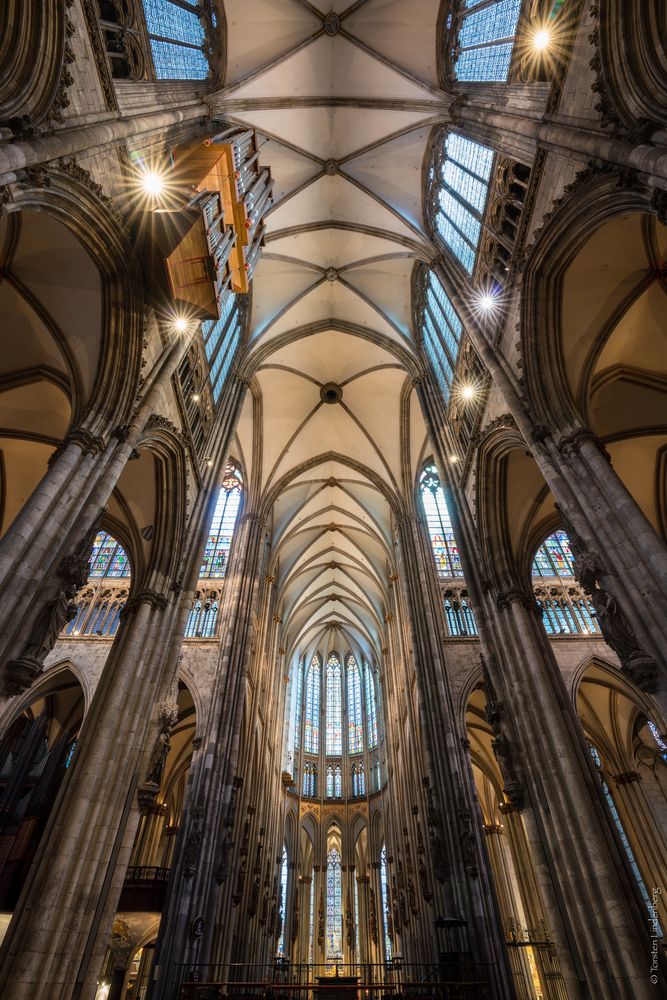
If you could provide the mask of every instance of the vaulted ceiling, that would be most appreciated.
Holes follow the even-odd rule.
[[[248,370],[254,380],[240,424],[237,444],[254,497],[273,503],[275,568],[281,592],[287,653],[348,646],[379,661],[393,560],[391,503],[410,494],[427,434],[411,381],[418,372],[412,323],[411,282],[415,261],[431,261],[438,254],[425,226],[422,195],[424,154],[434,125],[444,120],[447,98],[438,85],[435,54],[439,0],[361,0],[355,3],[297,0],[226,0],[228,67],[225,86],[210,101],[216,118],[258,130],[262,159],[275,177],[275,203],[267,219],[267,246],[254,278]],[[329,403],[321,397],[329,382],[341,390],[340,400]]]

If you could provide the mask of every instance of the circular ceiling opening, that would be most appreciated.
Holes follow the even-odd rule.
[[[323,402],[332,405],[340,402],[342,395],[342,387],[333,381],[322,386],[320,393]]]

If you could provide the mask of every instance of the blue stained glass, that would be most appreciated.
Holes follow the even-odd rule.
[[[204,53],[201,49],[187,47],[176,43],[164,42],[151,38],[150,43],[156,77],[160,79],[169,79],[192,80],[206,79],[209,73],[209,65]]]
[[[303,684],[303,664],[299,662],[296,669],[295,685],[296,689],[295,694],[294,729],[294,749],[298,750],[300,746],[300,739]]]
[[[453,376],[451,366],[436,335],[432,334],[431,336],[425,339],[424,347],[438,379],[445,401],[449,400],[450,392],[450,387]]]
[[[362,699],[360,673],[355,659],[351,654],[347,661],[348,725],[349,754],[354,754],[362,752],[363,746]]]
[[[456,78],[462,82],[478,82],[483,80],[490,82],[505,82],[510,68],[513,46],[510,42],[479,49],[470,49],[462,52],[456,64]]]
[[[448,133],[445,145],[446,154],[468,170],[487,182],[490,178],[493,162],[493,151],[469,139],[455,133]]]
[[[450,357],[455,361],[457,357],[459,344],[443,316],[432,289],[429,288],[427,292],[427,302],[430,307],[433,317],[437,317],[438,323],[437,330],[442,340],[444,341]],[[430,317],[425,316],[425,321],[430,322]]]
[[[478,178],[467,172],[454,161],[450,159],[444,164],[442,174],[445,184],[459,192],[461,196],[479,212],[483,211],[486,202],[487,192],[487,185]]]
[[[236,298],[232,293],[227,293],[224,298],[221,306],[219,319],[215,321],[207,320],[202,322],[202,332],[204,339],[206,355],[209,362],[211,361],[214,355],[227,326],[227,322],[237,304]]]
[[[176,41],[187,43],[202,47],[204,40],[204,28],[196,12],[175,4],[168,0],[143,0],[144,11],[149,34]]]
[[[477,2],[472,3],[466,0],[466,8],[458,35],[458,53],[455,69],[456,79],[463,81],[481,81],[506,82],[510,67],[515,34],[521,7],[521,0],[501,0],[482,6]]]
[[[454,253],[457,258],[464,267],[468,274],[472,274],[475,262],[476,254],[472,247],[467,243],[459,232],[442,213],[438,213],[436,220],[438,231],[444,241]]]
[[[367,730],[368,746],[369,750],[376,748],[378,743],[378,733],[376,703],[374,681],[370,667],[366,664],[364,673],[365,679],[365,688],[366,710]]]
[[[342,920],[343,916],[342,907],[342,886],[341,857],[336,847],[332,847],[329,851],[327,857],[327,871],[326,884],[327,888],[326,929],[326,957],[328,961],[342,957]]]
[[[326,672],[326,753],[332,755],[340,755],[342,751],[342,678],[341,665],[336,653],[331,653],[328,658]]]
[[[316,793],[316,776],[317,772],[316,767],[313,763],[308,762],[304,765],[303,778],[303,796],[314,797]]]
[[[439,200],[442,212],[456,227],[475,249],[477,245],[481,230],[481,223],[455,196],[444,188],[439,195]]]
[[[319,726],[320,704],[320,661],[317,653],[313,658],[307,675],[306,686],[305,721],[304,748],[307,753],[317,753],[319,749]]]
[[[200,572],[200,578],[224,578],[235,526],[241,501],[241,482],[239,473],[235,468],[228,466],[215,510],[205,548],[204,559]]]
[[[463,329],[462,324],[451,302],[446,294],[442,285],[432,270],[430,274],[429,287],[433,292],[450,327],[458,342],[460,341]]]

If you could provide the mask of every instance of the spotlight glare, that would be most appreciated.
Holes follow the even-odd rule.
[[[480,307],[484,312],[488,312],[494,309],[496,305],[496,298],[490,293],[485,293],[479,296],[479,303]]]
[[[458,456],[452,453],[449,457],[450,464],[456,464],[458,461]]]
[[[471,399],[475,394],[475,390],[473,386],[469,385],[465,385],[462,389],[462,394],[464,399]]]
[[[143,173],[142,180],[143,191],[150,197],[156,197],[162,193],[164,186],[164,182],[162,176],[155,171],[150,170]]]
[[[538,29],[533,36],[533,47],[538,51],[543,51],[549,46],[551,39],[550,33],[548,29]]]
[[[184,317],[177,317],[174,322],[174,327],[177,332],[181,333],[185,332],[188,328],[188,320]]]
[[[200,401],[200,395],[196,393],[193,393],[191,397],[192,401],[196,403]]]

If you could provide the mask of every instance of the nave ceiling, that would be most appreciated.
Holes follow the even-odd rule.
[[[254,499],[273,506],[273,556],[281,597],[287,653],[345,647],[379,661],[393,557],[390,503],[408,496],[425,449],[426,432],[412,382],[418,371],[412,322],[411,283],[415,262],[431,260],[438,254],[425,225],[422,194],[424,157],[433,126],[442,120],[446,95],[439,90],[436,69],[436,27],[440,4],[432,0],[404,4],[379,0],[332,4],[340,26],[333,36],[328,2],[314,5],[303,0],[231,1],[226,6],[228,51],[226,84],[210,101],[217,119],[254,128],[260,135],[262,161],[272,168],[275,202],[267,219],[266,247],[253,282],[250,344],[244,368],[253,380],[240,423],[237,445]],[[343,390],[340,401],[329,404],[320,395],[329,382]]]

